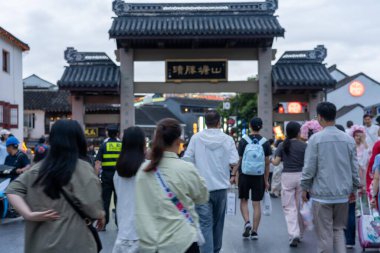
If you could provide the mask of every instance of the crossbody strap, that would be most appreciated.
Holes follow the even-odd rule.
[[[85,221],[87,226],[91,225],[92,224],[92,220],[76,205],[74,203],[72,200],[62,188],[60,191],[63,196],[70,205],[79,216]]]
[[[158,168],[156,168],[154,172],[155,174],[155,176],[158,182],[165,194],[175,206],[177,209],[190,224],[194,224],[194,221],[190,213],[182,203],[179,199],[174,192],[172,192],[168,185],[160,173]]]

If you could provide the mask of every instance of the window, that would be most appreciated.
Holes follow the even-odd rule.
[[[18,105],[11,105],[10,108],[10,122],[11,128],[18,128]]]
[[[9,73],[10,71],[10,56],[9,52],[8,52],[4,50],[2,52],[2,67],[3,71]]]
[[[24,127],[26,127],[30,129],[34,129],[35,127],[35,114],[33,113],[26,113],[24,116]]]

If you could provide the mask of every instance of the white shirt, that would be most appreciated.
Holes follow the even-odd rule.
[[[230,188],[230,171],[231,165],[237,164],[239,160],[239,157],[233,138],[225,134],[219,129],[207,129],[194,135],[191,139],[184,156],[184,160],[187,160],[193,163],[197,168],[201,176],[205,178],[208,190],[212,191]]]
[[[379,130],[379,126],[373,124],[369,127],[365,126],[366,132],[366,140],[371,152],[374,145],[379,139],[379,134],[378,136]]]
[[[135,177],[129,178],[120,177],[116,171],[114,178],[114,182],[116,194],[118,196],[117,203],[117,209],[118,231],[117,240],[138,240],[138,236],[136,231],[135,220]]]

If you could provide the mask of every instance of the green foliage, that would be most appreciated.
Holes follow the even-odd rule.
[[[223,110],[222,105],[219,110],[222,116],[228,118],[226,117],[233,116],[238,116],[239,121],[240,120],[245,120],[248,122],[255,116],[257,116],[257,94],[253,93],[247,93],[243,94],[238,94],[234,97],[230,99],[231,106],[231,110]]]

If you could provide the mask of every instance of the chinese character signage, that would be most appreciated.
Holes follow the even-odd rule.
[[[98,136],[98,128],[85,128],[85,136],[88,138],[97,138]]]
[[[192,82],[203,81],[209,81],[213,82],[220,81],[227,81],[227,75],[228,71],[227,64],[228,66],[227,60],[166,60],[166,82],[184,82],[188,81]]]

